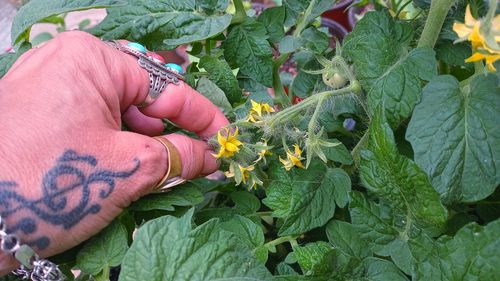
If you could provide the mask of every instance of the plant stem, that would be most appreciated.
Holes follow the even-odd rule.
[[[439,36],[442,26],[447,15],[449,10],[453,4],[454,0],[432,0],[430,10],[422,33],[418,43],[418,47],[426,47],[433,48]]]
[[[274,101],[284,107],[290,106],[291,104],[291,100],[287,95],[284,89],[284,87],[281,81],[280,74],[280,68],[283,63],[289,58],[289,54],[282,54],[277,59],[273,61],[273,88],[275,96]]]
[[[265,211],[261,212],[256,212],[255,214],[261,217],[266,216],[271,216],[273,212],[271,211]]]
[[[235,14],[232,19],[231,22],[231,24],[237,24],[242,23],[246,16],[246,13],[242,0],[233,0],[233,1],[235,8]]]
[[[189,74],[197,76],[207,76],[210,74],[206,72],[192,72]]]
[[[368,141],[369,134],[369,130],[367,130],[359,141],[353,149],[352,148],[351,155],[354,161],[354,165],[342,165],[341,168],[351,173],[356,170],[357,170],[360,164],[360,153],[363,148],[364,148]]]
[[[264,244],[265,247],[268,248],[273,247],[280,244],[285,243],[283,242],[295,241],[296,237],[290,236],[283,236],[285,237],[280,237],[276,239]]]
[[[312,134],[313,136],[317,121],[320,112],[324,101],[324,98],[322,98],[318,100],[315,110],[308,125],[308,133],[310,137]]]
[[[304,110],[315,104],[320,100],[329,98],[329,97],[349,94],[352,93],[359,94],[361,88],[358,81],[354,81],[347,87],[341,89],[322,92],[314,95],[297,104],[287,108],[275,114],[269,122],[269,126],[271,128],[284,121],[288,121],[289,120]]]
[[[489,3],[489,9],[485,17],[485,21],[490,22],[494,18],[497,8],[498,4],[498,0],[490,0]]]
[[[293,33],[294,38],[295,37],[299,37],[302,32],[308,24],[308,19],[313,9],[316,5],[316,0],[312,0],[304,13],[304,14],[299,21],[299,22],[297,25],[297,27]]]
[[[207,55],[210,55],[211,53],[211,44],[210,40],[206,40],[205,43],[205,51]]]
[[[485,72],[485,67],[482,61],[476,61],[478,62],[474,62],[474,66],[475,74],[480,74]]]

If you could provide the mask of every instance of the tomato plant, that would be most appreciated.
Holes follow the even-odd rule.
[[[226,180],[197,179],[165,193],[150,195],[134,203],[103,232],[74,249],[53,258],[66,269],[79,269],[82,273],[78,280],[108,280],[111,269],[119,268],[119,280],[494,280],[500,276],[500,191],[500,130],[499,21],[497,1],[465,0],[382,1],[387,5],[375,5],[376,11],[366,13],[347,36],[332,50],[329,35],[314,24],[315,19],[334,4],[335,0],[283,0],[281,6],[269,7],[257,16],[240,1],[212,0],[87,0],[63,1],[33,0],[20,10],[11,31],[17,52],[0,57],[0,72],[4,72],[19,55],[30,47],[28,39],[31,25],[48,17],[74,10],[107,7],[108,16],[89,32],[106,40],[123,39],[140,42],[152,50],[164,50],[187,44],[193,59],[186,73],[186,81],[222,109],[233,123],[209,141],[221,162]],[[283,86],[280,66],[291,58],[297,65],[297,73],[287,90]],[[411,10],[411,17],[404,17],[402,12]]]

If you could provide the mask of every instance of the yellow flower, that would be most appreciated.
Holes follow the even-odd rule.
[[[457,34],[459,38],[455,42],[461,42],[467,40],[471,42],[473,51],[475,51],[473,55],[465,60],[465,62],[475,62],[485,60],[489,70],[492,71],[496,71],[493,63],[500,59],[500,48],[499,44],[500,40],[500,15],[498,15],[494,18],[479,20],[474,19],[471,13],[469,5],[468,7],[467,5],[464,23],[454,23],[453,29]]]
[[[257,162],[263,159],[265,159],[265,156],[268,155],[272,155],[272,154],[269,150],[265,149],[263,149],[259,151],[258,154],[259,157],[258,158],[255,162]]]
[[[465,60],[465,62],[475,62],[483,60],[485,60],[489,71],[493,72],[497,71],[493,64],[495,61],[500,60],[500,54],[494,54],[477,52],[470,57]]]
[[[259,157],[253,162],[255,163],[260,162],[258,161],[264,160],[264,164],[266,161],[265,156],[268,155],[272,155],[272,153],[267,149],[270,147],[267,147],[267,142],[260,142],[256,144],[259,145],[261,145],[266,148],[261,149],[258,153],[257,151],[257,153]]]
[[[250,172],[254,170],[254,166],[252,165],[245,167],[238,165],[240,171],[242,176],[242,181],[245,185],[247,182],[247,181],[250,177]],[[230,165],[229,170],[228,172],[225,172],[225,176],[229,178],[233,177],[235,176],[234,171],[233,165]],[[252,184],[255,185],[255,184],[256,183]]]
[[[459,38],[454,43],[461,42],[468,40],[471,40],[473,47],[478,44],[481,45],[481,35],[479,34],[480,22],[472,17],[469,4],[466,9],[465,19],[465,23],[461,23],[455,22],[453,25],[453,29],[457,34]]]
[[[292,153],[288,148],[287,151],[287,159],[283,159],[279,157],[280,162],[284,165],[285,169],[288,171],[295,166],[299,167],[300,168],[305,168],[301,160],[305,159],[301,156],[302,152],[300,148],[297,144],[294,144],[294,153]]]
[[[263,113],[270,113],[274,112],[274,110],[269,104],[265,103],[260,103],[256,102],[253,100],[251,100],[252,107],[249,112],[249,115],[247,119],[248,122],[254,122],[252,123],[258,122]]]
[[[215,155],[214,156],[214,157],[219,158],[225,157],[226,158],[232,157],[235,153],[239,151],[239,146],[243,145],[242,144],[237,138],[238,134],[238,127],[233,134],[231,134],[228,128],[224,128],[225,132],[225,135],[223,136],[220,131],[218,132],[217,139],[220,146],[219,152]]]

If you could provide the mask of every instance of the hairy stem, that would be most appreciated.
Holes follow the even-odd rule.
[[[294,38],[295,37],[299,37],[303,30],[307,27],[308,23],[308,19],[313,9],[316,5],[316,0],[312,0],[309,5],[304,14],[299,21],[297,27],[293,33]]]
[[[255,214],[260,217],[268,216],[272,216],[273,212],[271,211],[264,211],[260,212],[256,212]]]
[[[318,100],[315,110],[311,119],[309,122],[308,127],[308,133],[310,137],[314,132],[319,114],[324,101],[324,98]]]
[[[290,236],[283,236],[285,237],[280,237],[276,239],[264,244],[265,247],[268,248],[273,247],[280,244],[285,243],[283,242],[295,241],[296,237]]]
[[[360,154],[361,150],[365,147],[368,142],[369,134],[369,130],[367,130],[353,149],[352,148],[351,154],[354,164],[352,165],[343,165],[340,167],[350,174],[352,174],[359,168],[360,164]]]
[[[438,38],[443,24],[448,12],[453,4],[454,0],[432,0],[430,10],[422,33],[418,43],[418,47],[426,47],[433,48]]]
[[[277,59],[273,61],[273,88],[275,96],[274,101],[276,102],[275,103],[279,104],[284,107],[290,106],[291,104],[291,100],[287,95],[284,89],[284,87],[281,81],[280,74],[280,68],[283,63],[289,58],[289,54],[282,54]]]
[[[233,24],[237,24],[243,22],[246,16],[246,13],[242,0],[233,0],[233,1],[235,8],[235,14],[232,19],[231,22]]]
[[[475,74],[481,74],[485,72],[485,67],[482,61],[476,61],[478,62],[474,62],[474,66]]]
[[[269,122],[269,126],[272,128],[277,125],[287,121],[294,117],[301,112],[316,104],[320,100],[326,99],[333,96],[347,95],[352,93],[359,94],[361,90],[359,83],[356,80],[347,87],[341,89],[322,92],[314,95],[297,104],[287,108],[275,114]]]

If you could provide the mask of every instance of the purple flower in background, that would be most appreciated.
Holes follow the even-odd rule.
[[[350,118],[346,118],[343,123],[343,127],[347,130],[349,131],[353,131],[355,127],[356,123],[356,121],[354,119]]]

